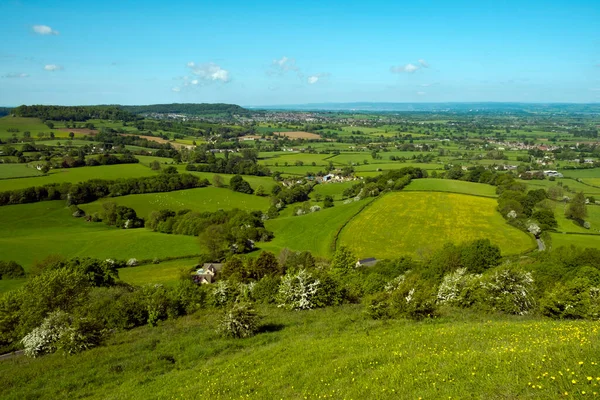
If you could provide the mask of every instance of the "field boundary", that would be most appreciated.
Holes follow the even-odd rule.
[[[404,190],[402,191],[409,192],[421,192],[432,193],[430,192],[439,193],[446,193],[462,195],[479,197],[491,199],[496,199],[499,197],[497,196],[490,196],[478,194],[474,194],[461,192],[450,191],[432,190],[418,189],[420,190],[412,190],[408,189],[410,190]]]
[[[358,209],[356,213],[351,216],[336,232],[334,236],[333,240],[330,246],[330,249],[334,252],[335,252],[337,248],[337,244],[339,237],[340,234],[350,221],[352,220],[359,214],[368,206],[372,204],[377,200],[384,197],[387,193],[383,196],[379,196],[375,198],[373,198]]]

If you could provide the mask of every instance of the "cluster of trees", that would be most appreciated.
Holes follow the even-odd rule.
[[[401,190],[410,183],[412,179],[426,178],[428,174],[426,170],[419,168],[411,167],[407,167],[397,170],[391,170],[374,177],[369,177],[347,189],[343,193],[343,197],[376,197],[381,193],[392,190],[393,191]]]
[[[174,166],[163,169],[159,175],[147,177],[112,180],[102,180],[96,179],[75,184],[69,183],[53,184],[10,191],[0,192],[0,206],[14,204],[21,204],[53,200],[66,200],[68,205],[88,203],[104,197],[115,197],[134,194],[165,192],[208,186],[209,182],[205,179],[201,180],[197,177],[189,174],[178,174]]]
[[[11,110],[11,114],[20,117],[35,117],[43,120],[60,121],[86,121],[90,119],[103,119],[125,121],[135,121],[138,117],[123,109],[117,106],[54,106],[34,105],[30,106],[22,105]]]
[[[4,261],[0,260],[0,279],[16,279],[25,277],[25,271],[21,265],[14,261]]]
[[[268,167],[258,164],[255,159],[247,158],[243,156],[229,156],[229,152],[224,154],[228,155],[224,158],[217,158],[212,153],[205,155],[206,164],[187,164],[186,170],[192,171],[235,174],[263,176],[268,176],[272,174]]]
[[[196,104],[186,103],[174,103],[172,104],[161,104],[138,106],[121,106],[122,109],[135,114],[150,114],[154,113],[163,114],[182,114],[199,116],[210,115],[208,116],[223,114],[231,116],[234,115],[251,116],[251,111],[234,104],[214,103],[215,104],[205,103]]]
[[[204,245],[208,248],[211,260],[221,260],[228,254],[236,254],[245,253],[254,249],[256,242],[265,242],[273,239],[273,233],[265,229],[260,211],[250,213],[237,209],[225,211],[207,212],[200,213],[187,210],[174,211],[166,209],[158,211],[153,211],[146,220],[146,227],[156,232],[196,236],[200,236]]]
[[[127,145],[148,148],[157,149],[162,152],[156,156],[163,157],[169,157],[173,158],[178,152],[174,149],[170,143],[160,143],[153,141],[134,135],[122,135],[110,128],[102,128],[99,133],[94,136],[86,136],[87,140],[99,142],[113,146],[125,146]]]
[[[184,315],[195,311],[204,304],[205,292],[188,279],[182,280],[176,288],[166,288],[160,285],[133,287],[118,280],[118,268],[125,266],[124,262],[84,258],[67,260],[53,256],[38,263],[23,288],[5,293],[0,299],[0,349],[4,352],[24,347],[27,355],[34,357],[60,350],[72,354],[98,345],[112,332],[119,329],[130,329],[144,324],[156,325],[159,321]]]
[[[100,154],[94,157],[85,158],[83,155],[76,158],[68,155],[63,157],[62,159],[53,165],[54,167],[67,168],[71,168],[87,166],[113,165],[122,164],[130,164],[139,163],[139,161],[132,153],[126,153],[119,156],[112,154]]]

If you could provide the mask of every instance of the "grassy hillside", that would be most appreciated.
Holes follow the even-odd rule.
[[[496,188],[491,185],[469,182],[446,179],[436,179],[431,178],[427,179],[415,179],[403,190],[408,191],[431,191],[450,192],[477,195],[491,197],[496,197]]]
[[[179,281],[182,271],[188,272],[192,267],[198,263],[198,258],[186,258],[163,262],[159,264],[148,264],[140,266],[123,268],[119,270],[119,278],[125,282],[134,285],[157,284],[162,284],[168,286],[175,286]]]
[[[102,210],[102,204],[106,202],[114,202],[118,204],[133,208],[142,217],[146,217],[151,211],[165,209],[179,210],[184,209],[189,209],[200,212],[209,211],[216,211],[220,209],[230,209],[237,208],[250,211],[255,210],[265,210],[269,208],[270,202],[268,198],[245,194],[233,191],[225,188],[207,187],[163,193],[155,193],[125,196],[113,198],[104,198],[94,202],[80,206],[88,213],[99,212]]]
[[[164,323],[155,328],[143,327],[114,335],[106,345],[74,356],[50,355],[37,359],[21,357],[0,361],[0,384],[3,399],[39,398],[144,399],[174,398],[187,399],[273,398],[424,399],[459,398],[540,399],[594,396],[600,382],[598,323],[592,322],[571,322],[488,316],[451,315],[420,323],[401,320],[373,321],[364,319],[360,306],[345,306],[305,312],[289,312],[271,307],[263,322],[263,332],[249,339],[223,339],[214,333],[218,316],[214,312],[202,311],[195,315]]]
[[[42,173],[36,169],[25,164],[0,164],[0,179],[10,179],[27,177],[38,176],[42,175]]]
[[[360,257],[392,258],[404,255],[422,255],[441,248],[444,243],[451,242],[459,243],[480,238],[489,238],[491,242],[499,246],[504,254],[516,254],[533,247],[533,239],[521,231],[508,225],[495,209],[498,203],[493,199],[449,193],[437,193],[401,192],[388,194],[378,199],[347,224],[340,234],[340,243],[349,246]]]
[[[15,179],[0,180],[0,191],[5,191],[45,185],[52,183],[64,183],[62,182],[76,183],[86,181],[93,179],[100,179],[113,180],[121,178],[135,178],[153,175],[157,173],[145,166],[140,164],[125,164],[121,165],[114,165],[85,167],[66,169],[52,170],[48,175],[44,176]]]
[[[0,207],[0,258],[4,260],[14,260],[23,265],[26,270],[35,262],[51,254],[58,254],[68,257],[93,257],[103,259],[109,258],[126,259],[133,257],[140,259],[146,259],[199,254],[200,248],[197,237],[154,233],[144,228],[127,230],[112,228],[102,223],[88,223],[82,219],[73,217],[62,201],[47,202]]]
[[[306,250],[320,256],[330,256],[333,251],[335,237],[340,228],[366,205],[371,199],[347,204],[336,203],[335,207],[302,216],[289,216],[266,221],[265,227],[274,232],[275,238],[270,242],[260,244],[260,248],[276,252],[283,248],[301,251]]]

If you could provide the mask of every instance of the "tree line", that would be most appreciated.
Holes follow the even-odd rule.
[[[36,187],[32,187],[10,191],[0,192],[0,206],[16,204],[22,204],[55,200],[67,200],[67,205],[88,203],[106,197],[114,197],[137,194],[173,191],[208,186],[208,181],[189,174],[178,174],[174,167],[164,169],[160,174],[148,177],[107,180],[96,179],[75,184],[71,183],[51,184]]]
[[[60,121],[76,121],[81,122],[93,119],[102,119],[124,121],[134,121],[138,119],[136,115],[124,110],[118,106],[61,106],[31,105],[32,106],[22,105],[11,110],[11,114],[20,117],[32,117],[39,118],[43,120]]]

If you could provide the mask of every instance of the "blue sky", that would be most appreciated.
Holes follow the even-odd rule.
[[[0,105],[39,104],[141,104],[183,102],[224,102],[245,105],[260,105],[366,101],[391,102],[521,101],[526,102],[600,102],[600,0],[538,1],[353,1],[286,2],[282,1],[142,1],[1,0],[0,13]]]

